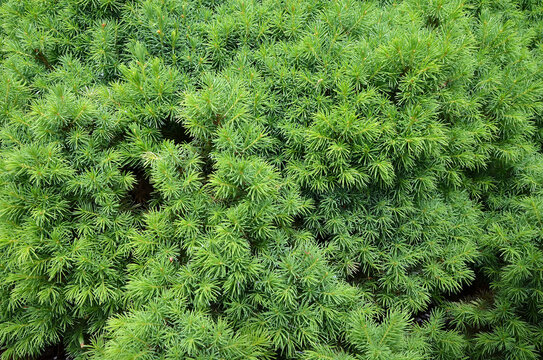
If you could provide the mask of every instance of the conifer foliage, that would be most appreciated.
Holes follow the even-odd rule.
[[[401,360],[494,359],[535,360],[543,357],[543,4],[538,0],[325,0],[0,0],[0,351],[2,359],[32,359],[59,345],[73,359],[288,359]]]

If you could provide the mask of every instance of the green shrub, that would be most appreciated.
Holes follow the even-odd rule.
[[[543,352],[543,6],[539,0],[407,0],[403,1],[237,0],[0,0],[0,294],[0,348],[2,359],[35,358],[58,344],[76,359],[443,359],[539,359]]]

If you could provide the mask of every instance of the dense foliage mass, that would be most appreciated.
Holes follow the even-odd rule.
[[[0,347],[3,359],[33,358],[58,345],[76,359],[335,359],[352,360],[541,359],[543,348],[543,5],[539,0],[417,0],[393,1],[323,0],[0,0]]]

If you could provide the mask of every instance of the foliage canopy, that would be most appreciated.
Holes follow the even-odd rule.
[[[59,343],[75,359],[290,359],[311,360],[540,359],[543,352],[543,3],[538,0],[333,0],[0,0],[0,347],[3,359],[33,358]]]

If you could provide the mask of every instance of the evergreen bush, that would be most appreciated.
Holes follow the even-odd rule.
[[[302,359],[422,360],[427,359],[541,359],[543,352],[543,5],[539,0],[225,0],[0,0],[0,350],[2,359],[32,359],[59,345],[73,359]]]

